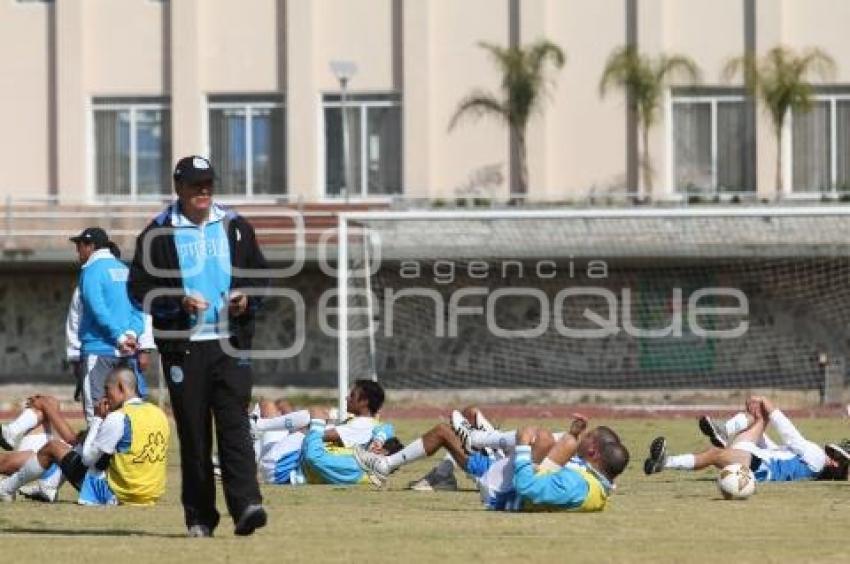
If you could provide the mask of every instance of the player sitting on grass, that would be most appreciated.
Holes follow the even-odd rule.
[[[301,468],[306,483],[317,484],[351,485],[369,483],[369,479],[357,463],[351,448],[324,441],[327,431],[325,419],[314,418],[303,441],[301,457]],[[365,447],[371,452],[381,455],[392,455],[402,449],[403,445],[394,435],[394,427],[389,423],[380,423],[373,428],[370,440]]]
[[[818,445],[805,439],[785,414],[765,398],[755,396],[747,399],[746,410],[752,418],[752,423],[745,429],[738,432],[728,447],[714,446],[700,453],[668,456],[665,437],[658,437],[651,443],[649,456],[645,461],[644,470],[647,475],[659,472],[665,469],[700,470],[710,466],[721,468],[731,464],[740,464],[750,468],[759,482],[772,481],[790,481],[820,479],[829,480],[847,480],[850,455],[836,445],[827,452]],[[781,444],[771,443],[764,433],[769,423],[780,436]],[[712,442],[719,441],[720,437],[714,437]]]
[[[138,505],[151,505],[164,493],[166,477],[166,462],[170,430],[165,414],[157,407],[141,400],[137,395],[135,371],[123,365],[110,371],[105,383],[106,396],[97,404],[97,416],[93,420],[85,441],[79,450],[73,449],[64,440],[52,439],[35,454],[31,454],[18,471],[0,483],[0,501],[13,501],[17,490],[23,485],[40,477],[51,464],[57,463],[64,476],[79,492],[78,503],[85,505],[111,505],[119,503]]]
[[[261,471],[265,481],[271,484],[289,484],[296,480],[301,463],[302,449],[306,427],[311,423],[311,413],[307,410],[300,410],[271,417],[252,418],[251,428],[259,442],[258,454]],[[356,445],[367,445],[373,440],[373,428],[378,424],[377,415],[384,403],[385,395],[383,388],[377,383],[370,380],[356,380],[350,390],[346,399],[349,416],[343,423],[336,425],[326,425],[322,435],[323,442],[341,447],[350,448]],[[280,407],[269,403],[261,404],[261,411],[266,415],[272,415]],[[317,417],[327,418],[327,412],[316,412]]]

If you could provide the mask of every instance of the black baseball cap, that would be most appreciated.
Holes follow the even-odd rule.
[[[84,243],[93,244],[97,247],[104,247],[110,242],[106,231],[98,227],[87,227],[78,235],[70,238],[69,240],[75,243]]]
[[[195,155],[180,158],[176,165],[173,174],[173,179],[177,182],[192,185],[213,181],[215,177],[214,169],[207,158]]]

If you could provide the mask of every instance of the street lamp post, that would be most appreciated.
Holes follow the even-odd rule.
[[[330,62],[330,68],[339,82],[341,93],[341,103],[343,138],[343,179],[342,195],[347,203],[349,196],[349,192],[353,186],[353,177],[351,169],[349,119],[347,108],[347,90],[349,82],[358,70],[354,62],[348,61],[342,61],[336,60]]]

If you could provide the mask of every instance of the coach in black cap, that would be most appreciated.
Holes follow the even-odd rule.
[[[226,503],[238,535],[250,535],[267,521],[258,484],[255,457],[250,435],[247,408],[251,397],[252,377],[249,359],[245,353],[250,350],[254,324],[254,314],[259,305],[259,291],[269,284],[262,272],[267,266],[248,220],[213,202],[215,173],[207,158],[191,155],[177,161],[173,176],[178,200],[163,211],[140,233],[130,274],[130,294],[153,316],[156,342],[160,351],[180,442],[182,481],[182,498],[189,537],[211,537],[219,521],[212,461],[212,423],[214,419]]]

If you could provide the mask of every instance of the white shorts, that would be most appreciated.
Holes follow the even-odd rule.
[[[259,464],[264,481],[271,484],[288,483],[281,474],[284,463],[288,468],[294,464],[298,464],[305,434],[301,432],[292,432],[277,440],[262,443],[259,459]],[[286,477],[288,481],[288,472]]]

